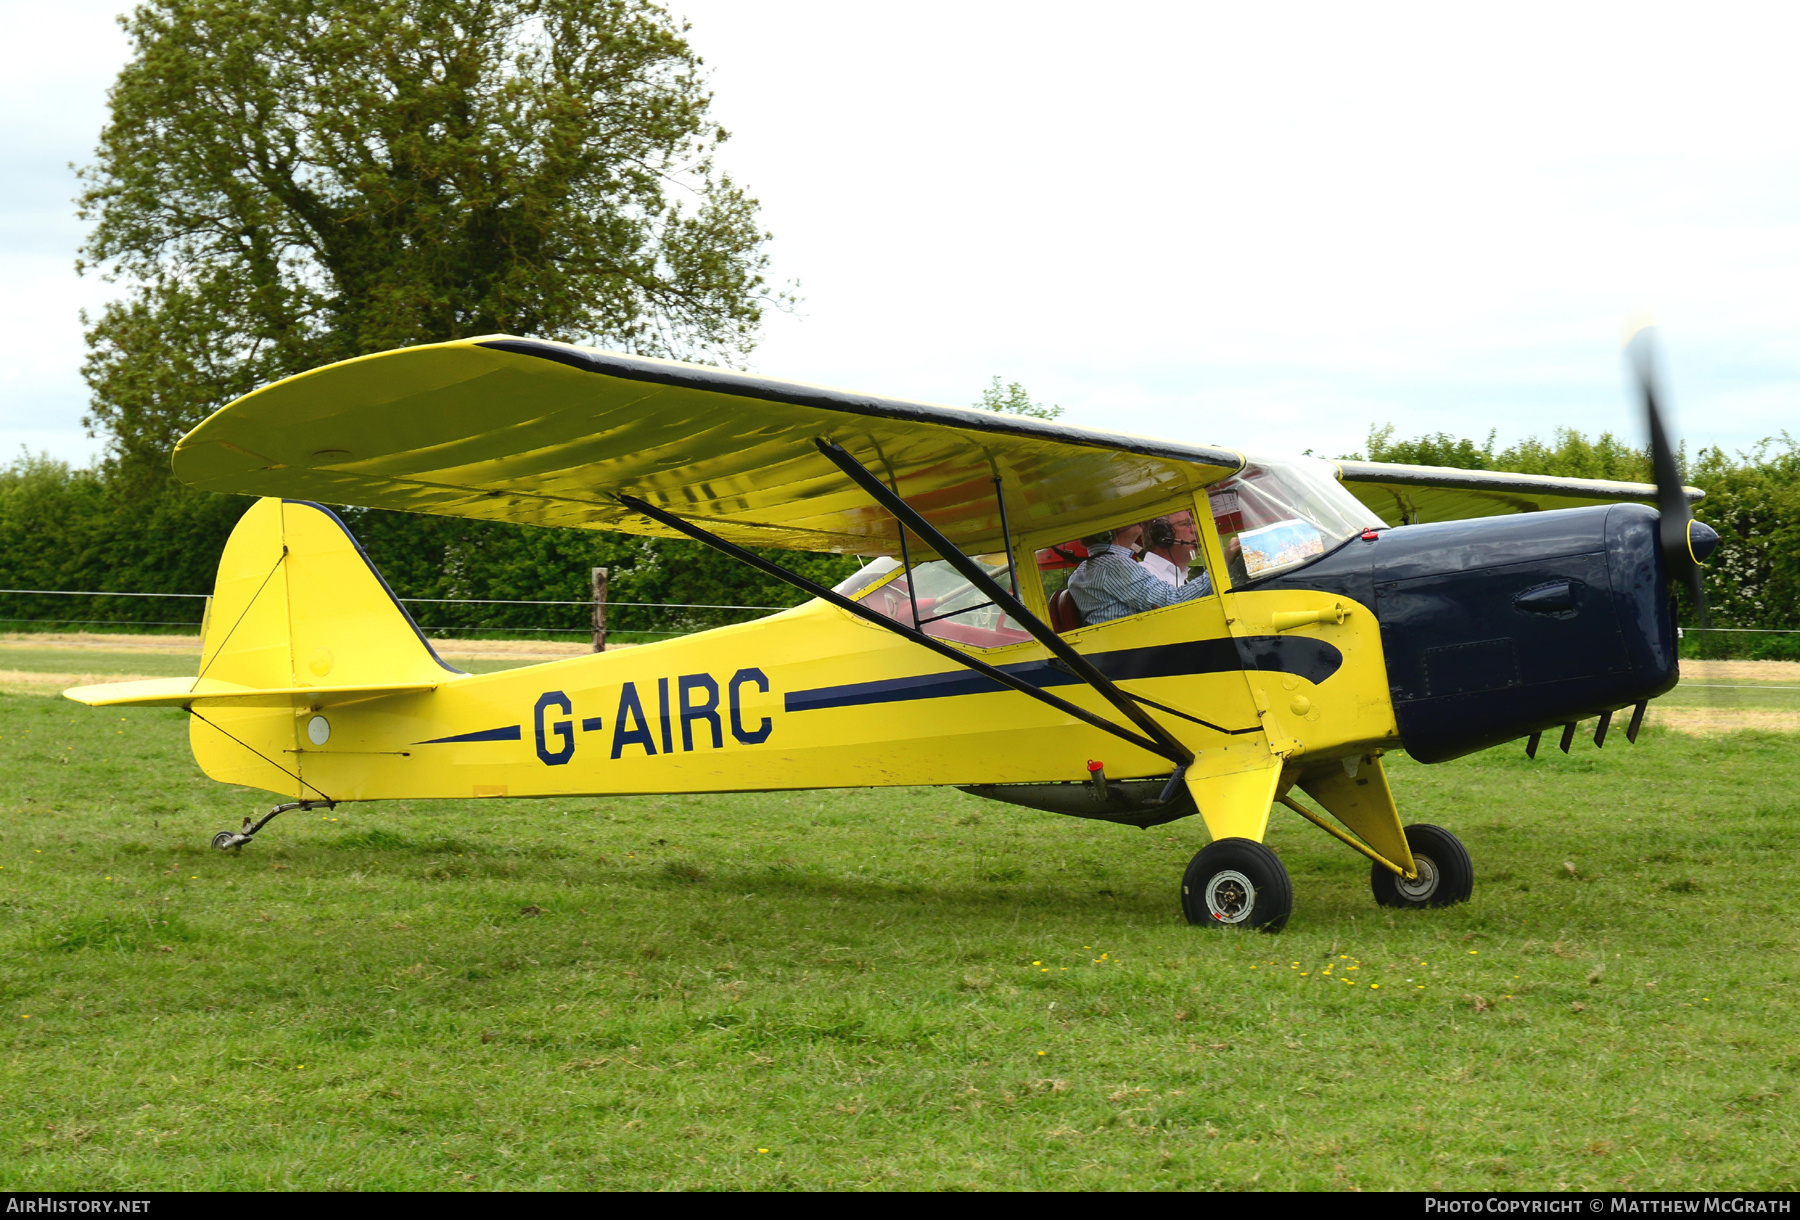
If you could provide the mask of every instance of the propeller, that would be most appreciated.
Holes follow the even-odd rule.
[[[1700,568],[1719,542],[1719,535],[1709,526],[1693,518],[1674,451],[1665,428],[1657,367],[1655,331],[1647,326],[1635,333],[1626,347],[1639,387],[1647,422],[1659,515],[1659,541],[1671,583],[1681,579],[1689,590],[1700,626],[1711,626]]]

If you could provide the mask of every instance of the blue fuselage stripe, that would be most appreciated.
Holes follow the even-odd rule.
[[[488,729],[419,742],[414,744],[435,744],[500,741],[518,741],[522,739],[522,731],[519,725]]]
[[[1327,642],[1307,637],[1268,636],[1243,639],[1214,639],[1093,654],[1088,659],[1106,676],[1115,681],[1193,675],[1251,669],[1294,673],[1316,684],[1327,680],[1342,664],[1342,652]],[[790,712],[951,697],[1008,689],[984,675],[966,671],[944,673],[787,692],[783,707]],[[1040,660],[998,667],[1040,688],[1080,684],[1080,680],[1053,662]]]

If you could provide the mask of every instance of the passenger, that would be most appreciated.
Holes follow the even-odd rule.
[[[1134,560],[1133,548],[1143,535],[1144,525],[1135,524],[1081,539],[1090,553],[1070,577],[1067,587],[1086,624],[1099,623],[1209,595],[1212,589],[1209,577],[1205,572],[1179,587],[1163,582]]]
[[[1159,579],[1179,588],[1188,580],[1190,567],[1197,552],[1197,539],[1181,537],[1181,525],[1171,518],[1159,517],[1143,523],[1146,548],[1140,559],[1141,566]]]

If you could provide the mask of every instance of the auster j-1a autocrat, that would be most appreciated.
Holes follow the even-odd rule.
[[[351,359],[273,384],[220,409],[179,443],[175,473],[196,488],[261,496],[227,541],[208,611],[197,677],[75,688],[68,697],[93,705],[185,707],[195,758],[212,779],[276,792],[285,803],[214,844],[239,848],[279,811],[352,801],[945,785],[1035,809],[1145,828],[1197,814],[1212,839],[1185,870],[1181,904],[1196,925],[1282,927],[1293,905],[1290,879],[1264,838],[1278,803],[1370,858],[1375,900],[1393,907],[1444,905],[1470,896],[1473,866],[1461,842],[1436,825],[1402,826],[1382,765],[1397,747],[1428,764],[1557,729],[1567,750],[1578,722],[1598,717],[1595,745],[1625,708],[1634,741],[1647,703],[1678,680],[1671,584],[1692,575],[1716,537],[1692,519],[1646,380],[1657,486],[1303,458],[1277,458],[844,392],[710,368],[496,335]],[[443,664],[327,503],[695,539],[811,593],[813,600],[751,623],[494,674],[470,675]],[[1191,514],[1212,594],[1163,608],[1084,626],[1066,590],[1071,541],[1160,515]],[[868,560],[856,575],[827,590],[744,547],[856,554]]]

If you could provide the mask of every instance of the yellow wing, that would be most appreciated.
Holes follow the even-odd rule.
[[[1656,487],[1646,484],[1373,462],[1339,461],[1341,481],[1358,499],[1392,524],[1415,524],[1520,512],[1543,511],[1617,502],[1656,503]],[[1705,493],[1691,487],[1685,489],[1691,501],[1700,500]]]
[[[629,493],[742,544],[872,555],[898,551],[896,524],[816,449],[817,437],[836,441],[891,484],[954,542],[970,553],[998,549],[1002,533],[993,483],[1000,479],[1014,543],[1041,545],[1079,536],[1141,512],[1146,516],[1241,467],[1243,458],[1234,451],[1068,427],[1034,419],[882,398],[706,367],[496,335],[407,349],[347,361],[269,385],[221,409],[182,440],[173,459],[178,477],[205,489],[536,524],[667,535],[666,528],[625,510],[613,497]]]

